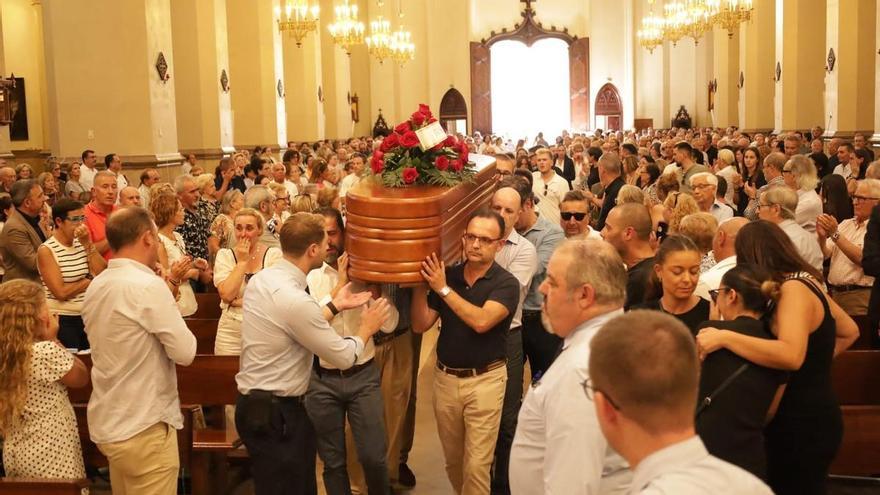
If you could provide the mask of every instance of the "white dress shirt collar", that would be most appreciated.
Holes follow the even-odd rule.
[[[709,454],[700,438],[695,435],[689,439],[673,444],[651,454],[642,460],[634,470],[631,493],[638,493],[643,489],[654,479],[665,473],[674,471],[678,468],[689,466],[709,456]]]
[[[583,322],[579,325],[567,336],[563,339],[562,349],[564,350],[585,340],[590,340],[595,333],[609,320],[624,313],[622,308],[605,313],[601,314]]]

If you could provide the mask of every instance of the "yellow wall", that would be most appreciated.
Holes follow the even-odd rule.
[[[25,82],[29,139],[25,141],[14,141],[10,143],[12,150],[46,150],[46,138],[45,119],[47,115],[46,101],[46,83],[43,59],[42,22],[42,6],[30,0],[0,0],[2,31],[4,56],[3,75],[7,77],[11,74],[24,78]]]

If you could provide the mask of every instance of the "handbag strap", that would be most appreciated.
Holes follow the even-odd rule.
[[[697,409],[696,414],[697,418],[707,407],[709,407],[714,399],[734,381],[734,380],[748,369],[750,365],[749,363],[745,363],[729,376],[713,391],[703,399]]]

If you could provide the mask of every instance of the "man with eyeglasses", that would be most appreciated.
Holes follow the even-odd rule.
[[[710,455],[702,441],[696,434],[694,424],[700,365],[693,338],[687,328],[674,317],[660,312],[639,310],[609,320],[596,333],[587,351],[589,366],[585,372],[582,395],[592,402],[588,407],[609,445],[620,452],[633,469],[629,494],[656,494],[771,495],[772,491],[758,478],[741,468]]]
[[[709,172],[702,172],[690,176],[690,185],[694,197],[698,205],[703,212],[711,213],[719,223],[733,217],[734,213],[731,207],[718,201],[717,197],[718,178],[713,174]]]
[[[760,195],[757,206],[757,214],[760,219],[776,224],[788,235],[797,251],[806,262],[815,268],[821,273],[823,265],[823,257],[814,235],[809,233],[794,220],[798,202],[798,197],[796,192],[783,185],[769,188]]]
[[[839,223],[832,215],[822,214],[817,218],[816,233],[819,245],[825,258],[831,260],[827,281],[832,297],[849,315],[867,315],[871,288],[874,283],[874,277],[867,276],[862,267],[863,247],[872,210],[880,203],[880,181],[873,179],[866,179],[859,182],[853,197],[854,217]]]
[[[29,179],[15,182],[11,188],[12,210],[0,234],[0,257],[4,265],[3,282],[18,279],[26,279],[38,282],[40,278],[37,268],[37,250],[50,234],[51,226],[47,225],[43,218],[46,198],[42,188],[35,180]]]
[[[552,494],[582,495],[604,493],[622,493],[629,483],[630,475],[626,462],[607,444],[596,422],[595,413],[581,385],[588,378],[587,367],[590,341],[599,329],[610,319],[623,313],[627,277],[623,262],[611,245],[597,240],[564,241],[553,254],[547,268],[547,276],[541,286],[541,292],[545,297],[543,315],[548,329],[563,339],[559,355],[540,379],[534,382],[523,400],[511,454],[510,483],[513,494]]]
[[[590,220],[590,214],[589,201],[582,191],[577,190],[567,192],[560,206],[560,214],[561,218],[560,225],[564,232],[566,238],[601,239],[601,236],[598,231],[592,229],[589,224]]]
[[[536,150],[536,161],[538,170],[533,173],[533,193],[540,198],[537,208],[540,215],[555,223],[560,222],[560,214],[559,205],[564,196],[570,189],[568,181],[556,172],[553,166],[553,158],[551,152],[545,148]]]
[[[446,471],[455,493],[472,494],[488,494],[490,490],[490,472],[498,434],[507,378],[506,359],[506,336],[516,311],[520,295],[520,285],[516,278],[494,260],[502,246],[505,220],[493,210],[481,209],[471,215],[461,241],[465,258],[464,263],[448,267],[434,253],[423,262],[421,273],[431,290],[423,285],[414,288],[411,309],[413,332],[422,333],[432,327],[439,317],[443,321],[437,345],[437,366],[434,372],[434,408],[438,431],[446,462]]]

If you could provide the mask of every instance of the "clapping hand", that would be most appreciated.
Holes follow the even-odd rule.
[[[332,301],[337,310],[341,312],[345,310],[355,308],[361,306],[371,299],[372,295],[369,291],[354,293],[351,290],[351,283],[349,282],[344,285],[338,292]]]
[[[838,229],[838,222],[834,216],[826,214],[821,214],[816,220],[817,235],[819,234],[826,238],[834,234]]]
[[[447,285],[445,273],[445,263],[439,260],[435,252],[422,263],[422,269],[420,272],[422,276],[434,292],[437,292]]]
[[[751,199],[757,199],[756,196],[756,188],[749,183],[747,182],[743,184],[743,188],[745,191],[747,196]]]
[[[171,278],[180,281],[186,279],[189,271],[192,267],[192,258],[188,256],[184,256],[173,263],[170,268],[170,274]]]

